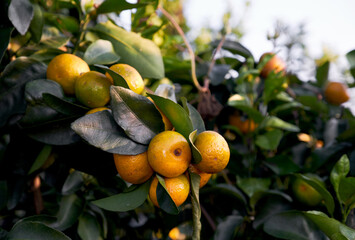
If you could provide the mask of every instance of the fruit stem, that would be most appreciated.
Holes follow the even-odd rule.
[[[174,27],[182,38],[188,50],[191,60],[191,76],[194,84],[198,91],[203,92],[207,91],[207,89],[206,89],[200,85],[197,79],[196,75],[195,56],[191,46],[186,38],[186,37],[182,29],[181,28],[172,16],[160,5],[159,4],[158,8],[166,18],[168,18],[171,23],[172,23]]]

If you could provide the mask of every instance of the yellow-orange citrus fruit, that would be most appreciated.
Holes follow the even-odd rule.
[[[148,162],[147,157],[147,152],[146,152],[136,155],[127,155],[113,154],[116,168],[121,178],[127,182],[134,184],[140,184],[148,180],[153,174],[154,173]]]
[[[194,164],[190,164],[188,169],[189,169],[190,172],[195,173],[200,175],[200,183],[199,187],[201,188],[206,185],[210,178],[211,178],[212,174],[200,171],[198,168],[196,168]]]
[[[173,128],[173,126],[171,122],[170,121],[162,111],[155,105],[160,114],[161,114],[163,123],[164,123],[165,131],[170,130],[174,129]],[[151,97],[147,97],[149,100],[155,104],[152,98]]]
[[[176,177],[184,173],[187,169],[191,161],[191,150],[189,144],[185,138],[180,133],[173,131],[165,131],[158,134],[153,138],[149,144],[148,149],[148,160],[153,170],[163,176],[168,177]]]
[[[144,89],[144,82],[141,76],[137,70],[133,67],[127,64],[118,63],[120,64],[111,65],[110,69],[114,71],[122,77],[127,83],[129,88],[134,92],[138,94],[142,93]],[[113,85],[113,80],[110,74],[106,72],[106,75],[110,80]]]
[[[91,114],[97,112],[107,110],[111,110],[109,108],[105,107],[97,107],[99,108],[94,108],[88,111],[86,114],[87,116],[87,114]]]
[[[342,83],[338,82],[329,82],[326,86],[324,93],[326,100],[330,103],[334,105],[339,105],[349,100],[349,97],[346,86]]]
[[[75,85],[75,95],[78,100],[83,104],[89,107],[94,108],[102,107],[106,105],[110,100],[110,88],[111,84],[107,77],[103,74],[99,72],[94,71],[90,71],[83,74],[76,80]]]
[[[323,198],[319,192],[301,178],[296,178],[293,183],[292,185],[292,189],[294,194],[298,201],[308,206],[316,206],[321,202]],[[323,185],[324,185],[322,181],[317,181]]]
[[[178,227],[175,227],[170,230],[168,235],[171,240],[182,240],[187,239],[187,238],[186,234],[185,234],[181,232],[180,231]]]
[[[62,87],[65,93],[71,95],[75,93],[74,87],[76,79],[83,73],[90,71],[88,64],[83,60],[75,55],[67,53],[59,55],[55,57],[49,62],[46,74],[48,79],[58,82]]]
[[[286,67],[286,63],[280,58],[275,54],[268,52],[266,53],[264,53],[260,58],[260,63],[264,57],[268,56],[273,55],[269,61],[265,64],[260,73],[260,75],[264,78],[266,78],[272,71],[276,72],[274,73],[285,72]]]
[[[166,187],[167,191],[177,207],[178,207],[183,204],[186,200],[188,196],[190,189],[190,185],[188,179],[184,174],[179,175],[179,176],[171,178],[164,178],[164,180]],[[158,201],[157,200],[157,196],[156,192],[158,184],[158,178],[155,176],[151,184],[149,191],[149,197],[152,202],[155,206],[159,207]]]
[[[248,134],[246,133],[252,132],[256,129],[257,125],[252,119],[242,119],[240,115],[237,114],[233,114],[229,116],[228,120],[230,125],[232,125],[238,128],[243,134]]]
[[[204,131],[198,135],[194,143],[194,144],[201,154],[202,159],[199,163],[195,165],[200,171],[208,173],[217,173],[223,170],[227,165],[229,161],[230,155],[230,150],[228,144],[224,138],[218,133],[214,131]]]

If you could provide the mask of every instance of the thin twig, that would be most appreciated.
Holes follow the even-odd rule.
[[[162,6],[158,6],[158,9],[162,12],[165,17],[167,17],[182,38],[188,50],[190,56],[191,62],[191,76],[194,84],[197,89],[201,92],[205,92],[206,90],[205,88],[201,87],[197,79],[196,74],[195,55],[183,31],[176,21],[175,20]]]

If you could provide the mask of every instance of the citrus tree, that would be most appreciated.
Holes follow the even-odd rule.
[[[331,82],[328,78],[330,62],[325,61],[318,65],[313,80],[301,81],[275,52],[266,52],[259,60],[239,42],[226,38],[232,33],[227,24],[222,30],[219,38],[194,51],[185,34],[188,30],[181,12],[181,1],[140,1],[134,5],[123,0],[106,0],[101,2],[56,0],[52,1],[8,0],[1,2],[0,45],[1,64],[0,89],[0,224],[0,237],[6,239],[354,239],[354,168],[354,117],[352,111],[343,105],[350,97],[345,83]],[[129,28],[120,24],[119,12],[134,8]],[[347,53],[350,68],[348,73],[355,76],[355,51]]]

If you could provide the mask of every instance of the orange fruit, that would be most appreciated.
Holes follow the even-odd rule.
[[[94,108],[88,111],[86,114],[87,116],[87,114],[91,114],[97,112],[107,110],[111,110],[109,108],[105,107],[97,107],[99,108]]]
[[[326,100],[330,103],[334,105],[340,105],[343,103],[348,101],[350,97],[349,96],[346,86],[342,83],[338,82],[330,82],[326,85],[324,93]]]
[[[298,201],[308,206],[312,206],[312,207],[316,206],[321,202],[323,198],[319,192],[301,178],[296,178],[292,184],[292,188],[294,195]],[[323,185],[325,184],[320,180],[318,176],[313,174],[308,174],[307,176],[317,180],[317,181]]]
[[[65,93],[71,95],[75,93],[75,89],[74,88],[76,79],[83,73],[90,71],[88,64],[83,60],[75,55],[66,53],[55,56],[49,63],[47,69],[46,75],[48,79],[58,82],[62,87]]]
[[[190,172],[195,173],[200,175],[200,185],[199,187],[201,188],[206,185],[210,178],[211,178],[212,174],[203,172],[198,169],[195,165],[191,164],[190,163],[188,170],[189,168]]]
[[[201,154],[202,159],[199,163],[195,165],[200,171],[208,173],[217,173],[223,170],[227,165],[229,161],[230,155],[230,150],[228,144],[224,138],[218,133],[214,131],[204,131],[198,135],[194,143],[194,144]]]
[[[256,129],[257,125],[252,119],[247,119],[243,120],[239,114],[235,113],[231,115],[230,115],[228,119],[230,125],[232,125],[238,128],[243,134],[248,134],[246,133],[252,132]]]
[[[164,178],[164,180],[166,187],[168,193],[174,202],[177,207],[178,207],[183,204],[186,200],[188,196],[190,189],[190,185],[188,179],[184,174],[179,175],[179,176],[171,178]],[[150,186],[149,193],[149,197],[152,202],[155,206],[159,207],[158,201],[157,198],[157,192],[156,194],[158,183],[158,178],[155,176]]]
[[[154,173],[148,162],[147,157],[147,152],[146,152],[136,155],[127,155],[113,154],[116,168],[121,178],[127,182],[134,184],[139,184],[143,183],[149,179],[153,174]]]
[[[264,57],[272,55],[274,56],[265,64],[260,73],[260,76],[263,76],[261,77],[266,78],[272,71],[276,72],[274,73],[285,72],[286,67],[286,63],[280,58],[275,54],[270,52],[266,52],[268,53],[264,53],[260,58],[259,62],[261,62]]]
[[[187,235],[181,232],[178,227],[175,227],[170,230],[168,235],[171,240],[181,240],[188,239]]]
[[[130,65],[126,64],[119,63],[111,66],[110,69],[114,71],[122,77],[127,83],[130,89],[134,92],[140,95],[143,91],[145,86],[142,78],[138,71]],[[106,73],[107,79],[108,77],[111,82],[113,85],[113,79],[109,73]]]
[[[163,176],[168,177],[176,177],[184,173],[187,169],[190,163],[191,159],[191,150],[189,144],[185,138],[179,133],[174,131],[165,131],[158,134],[153,138],[149,144],[148,149],[148,160],[153,170]]]
[[[170,130],[174,129],[173,128],[173,125],[172,124],[168,118],[166,116],[155,104],[152,98],[151,97],[147,97],[150,101],[154,103],[155,106],[161,115],[162,116],[162,120],[164,124],[165,128],[165,131]]]
[[[83,104],[91,108],[96,108],[105,106],[110,100],[110,88],[111,84],[107,77],[103,74],[99,72],[94,71],[90,71],[83,74],[76,80],[75,85],[75,94],[77,99]]]

